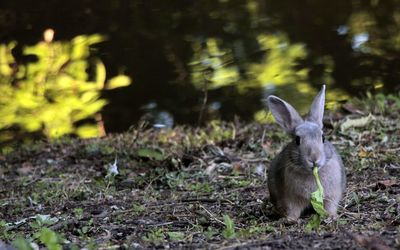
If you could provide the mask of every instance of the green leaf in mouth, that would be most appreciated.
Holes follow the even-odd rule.
[[[317,188],[317,190],[311,194],[311,204],[317,214],[313,215],[309,221],[306,226],[306,231],[311,231],[319,228],[321,222],[323,218],[327,216],[327,212],[324,207],[323,201],[324,197],[324,190],[319,177],[318,171],[318,167],[314,165],[313,170],[313,175],[316,182]]]

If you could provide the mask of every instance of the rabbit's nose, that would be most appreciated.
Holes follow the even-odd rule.
[[[310,160],[314,165],[318,163],[319,161],[319,156],[316,154],[311,154],[310,156]]]
[[[315,166],[321,167],[325,164],[325,160],[324,156],[318,156],[312,159],[311,160],[311,161],[314,167]]]

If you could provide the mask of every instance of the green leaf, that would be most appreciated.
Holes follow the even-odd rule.
[[[33,250],[33,248],[30,243],[30,242],[25,239],[21,237],[19,237],[13,241],[12,244],[17,250]]]
[[[96,91],[88,91],[84,93],[83,93],[81,97],[80,96],[80,100],[83,104],[87,104],[87,103],[96,101],[99,98],[100,94],[100,93]]]
[[[107,86],[106,84],[106,89],[109,89],[107,90],[123,87],[128,86],[131,84],[131,80],[128,76],[124,75],[121,75],[114,77],[108,81]]]
[[[222,235],[226,238],[230,239],[236,237],[236,235],[234,223],[232,219],[227,215],[226,214],[223,216],[224,220],[225,228],[222,233]]]
[[[104,88],[104,84],[106,79],[106,69],[104,65],[101,60],[96,60],[96,84],[98,89],[100,90]]]
[[[11,53],[11,51],[15,46],[17,44],[13,43],[7,44],[9,45],[0,44],[0,75],[9,76],[11,76],[13,72],[12,68],[9,65],[14,62],[14,59]]]
[[[167,232],[167,234],[172,241],[182,241],[184,238],[184,233],[182,232]]]
[[[326,216],[327,214],[326,210],[324,208],[323,202],[324,194],[324,190],[319,177],[318,172],[318,168],[316,167],[313,168],[313,173],[317,186],[317,190],[311,194],[311,203],[315,211],[321,216]]]
[[[162,151],[158,149],[148,148],[142,148],[137,150],[137,154],[139,157],[143,157],[152,159],[153,160],[160,161],[164,159],[164,155]]]
[[[87,125],[83,125],[79,126],[76,130],[76,134],[77,133],[79,137],[84,138],[91,138],[99,136],[99,129],[96,124],[90,125],[92,124],[85,124]]]
[[[36,222],[40,225],[42,226],[45,225],[52,225],[57,222],[58,222],[59,219],[55,217],[52,218],[50,215],[47,215],[37,214],[35,217]]]
[[[312,232],[314,230],[318,229],[320,225],[321,221],[321,216],[320,218],[319,214],[313,214],[311,218],[306,225],[305,230],[308,233]]]
[[[316,182],[317,188],[317,190],[311,194],[311,204],[317,214],[314,214],[311,218],[306,225],[305,229],[308,233],[309,232],[313,230],[318,230],[318,229],[323,218],[327,216],[327,213],[324,207],[323,201],[324,197],[324,190],[320,180],[318,172],[318,168],[314,165],[313,171],[313,175]]]
[[[159,244],[160,242],[164,241],[165,237],[162,229],[160,227],[159,229],[153,230],[147,233],[142,239],[146,241],[149,241],[155,244]]]
[[[60,244],[59,243],[59,238],[56,232],[55,232],[48,228],[42,228],[39,234],[40,234],[40,241],[50,250],[62,250],[62,248]]]

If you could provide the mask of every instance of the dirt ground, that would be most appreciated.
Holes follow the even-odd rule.
[[[99,139],[83,140],[66,138],[50,143],[44,141],[21,147],[12,153],[0,157],[0,239],[9,244],[17,245],[23,241],[51,247],[43,233],[44,227],[56,237],[53,246],[61,246],[65,249],[140,249],[144,248],[273,249],[400,249],[400,141],[399,104],[393,101],[386,101],[384,109],[376,110],[367,105],[362,110],[355,104],[346,107],[344,111],[327,114],[326,120],[326,136],[337,148],[344,160],[348,182],[345,196],[342,202],[337,220],[326,219],[316,231],[306,233],[305,226],[311,216],[302,217],[297,223],[291,224],[273,214],[268,195],[266,178],[270,161],[289,139],[276,125],[269,125],[214,122],[203,128],[178,127],[171,130],[156,130],[137,127],[126,133],[112,135]],[[347,128],[340,127],[350,118],[357,120]],[[365,119],[371,111],[370,119]]]

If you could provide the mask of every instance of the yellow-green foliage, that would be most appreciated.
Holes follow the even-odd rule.
[[[55,138],[67,134],[76,134],[82,137],[90,137],[99,135],[98,129],[94,123],[77,126],[76,123],[85,119],[92,118],[105,106],[106,100],[100,98],[100,90],[109,89],[130,85],[129,77],[120,75],[111,79],[106,83],[106,69],[101,61],[90,56],[90,46],[104,40],[100,35],[93,35],[87,36],[81,35],[70,41],[40,42],[36,45],[24,47],[22,51],[23,55],[32,55],[38,58],[34,61],[22,64],[17,63],[11,52],[16,45],[15,42],[0,45],[0,128],[1,134],[0,141],[11,140],[16,130],[25,133],[39,132],[49,138]]]
[[[205,81],[207,81],[207,88],[210,89],[218,88],[230,85],[234,85],[241,91],[254,87],[263,87],[267,85],[286,85],[295,83],[307,86],[308,69],[297,69],[297,61],[306,58],[307,52],[303,44],[295,43],[291,43],[285,35],[278,34],[272,35],[259,35],[257,38],[260,48],[265,52],[263,62],[251,64],[247,63],[242,66],[246,68],[247,74],[246,79],[241,78],[238,67],[234,63],[236,59],[232,50],[223,48],[222,42],[218,39],[212,38],[207,39],[205,45],[201,45],[201,42],[193,42],[193,57],[190,65],[192,69],[192,82],[198,88],[204,88]]]

